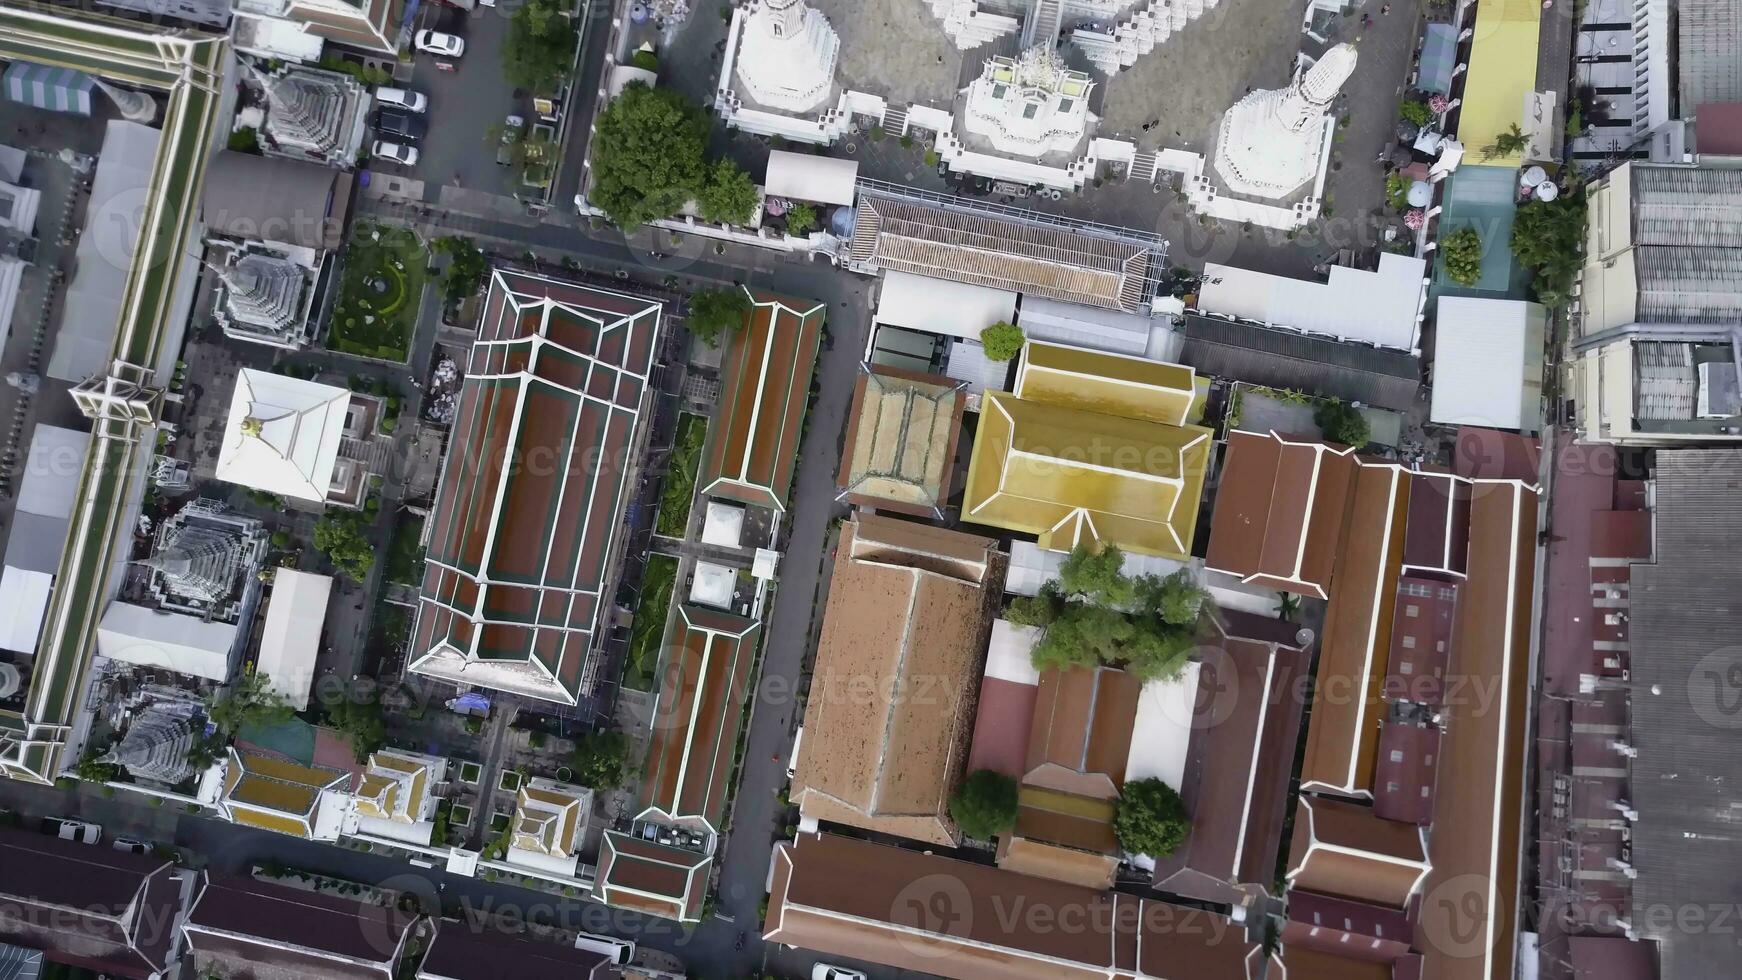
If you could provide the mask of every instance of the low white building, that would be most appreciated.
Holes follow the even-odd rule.
[[[565,784],[543,777],[534,777],[523,784],[518,791],[509,847],[505,855],[506,863],[522,866],[545,875],[574,877],[579,863],[579,854],[592,804],[593,791],[587,788]]]
[[[1430,421],[1438,423],[1514,430],[1530,436],[1542,428],[1544,348],[1549,313],[1543,305],[1528,301],[1446,296],[1437,301]]]
[[[102,617],[97,633],[97,652],[99,656],[143,667],[163,669],[186,676],[217,682],[227,681],[238,636],[238,627],[235,623],[207,622],[197,617],[137,604],[118,601],[110,604]]]
[[[1392,253],[1382,253],[1375,271],[1333,266],[1326,281],[1298,279],[1213,263],[1206,265],[1196,307],[1201,312],[1344,341],[1417,352],[1426,294],[1427,263],[1424,259]]]
[[[300,711],[308,707],[333,580],[331,576],[310,573],[288,568],[280,568],[274,571],[255,670],[294,709]]]

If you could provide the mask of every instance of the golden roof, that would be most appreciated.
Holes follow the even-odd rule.
[[[1026,343],[1019,360],[1014,394],[1020,398],[1102,414],[1180,426],[1187,422],[1195,395],[1195,372],[1187,366],[1036,341]]]

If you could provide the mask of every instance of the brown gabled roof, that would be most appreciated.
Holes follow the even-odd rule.
[[[853,396],[837,482],[845,501],[925,517],[939,517],[951,491],[954,463],[967,396],[964,384],[946,377],[869,364],[858,377]]]
[[[1374,792],[1374,813],[1384,819],[1425,825],[1431,824],[1441,736],[1438,727],[1387,721],[1381,728]]]
[[[1392,966],[1389,962],[1338,955],[1301,946],[1287,946],[1280,953],[1280,969],[1273,974],[1275,980],[1393,980]]]
[[[174,921],[180,906],[180,885],[169,862],[149,855],[135,855],[38,834],[0,827],[0,941],[45,951],[52,960],[97,972],[141,980],[163,971],[175,941]]]
[[[588,666],[595,633],[607,608],[620,527],[631,495],[626,483],[640,439],[663,306],[656,301],[504,269],[493,273],[471,354],[433,517],[411,658],[413,672],[573,705],[589,686]]]
[[[795,842],[779,844],[774,855],[765,940],[935,975],[976,980],[994,976],[1011,980],[1087,980],[1115,975],[1152,980],[1251,980],[1265,966],[1261,948],[1247,939],[1245,929],[1222,915],[830,834],[801,834]]]
[[[655,806],[675,817],[699,817],[716,829],[720,828],[730,770],[748,688],[750,670],[760,637],[760,624],[752,620],[694,606],[680,606],[664,665],[654,731],[643,770],[643,806]]]
[[[1302,788],[1362,796],[1370,791],[1377,730],[1382,712],[1381,692],[1397,578],[1401,567],[1402,537],[1409,485],[1408,473],[1395,465],[1360,465],[1355,471],[1343,546],[1337,558],[1316,670],[1315,697],[1301,777]]]
[[[822,304],[751,292],[752,305],[743,328],[730,336],[722,370],[720,404],[698,478],[701,492],[783,511],[797,464],[798,447],[826,308]]]
[[[1396,908],[1404,908],[1419,891],[1429,868],[1422,830],[1415,825],[1380,819],[1367,806],[1303,794],[1298,802],[1288,876],[1291,887]]]
[[[1106,800],[1116,798],[1122,786],[1142,684],[1132,675],[1117,668],[1076,666],[1064,669],[1052,668],[1041,671],[1027,758],[1027,780]],[[1042,768],[1065,770],[1050,776],[1038,772]]]
[[[1212,521],[1206,565],[1268,588],[1321,598],[1327,595],[1338,550],[1342,544],[1349,489],[1357,463],[1351,451],[1317,442],[1288,439],[1273,432],[1264,434],[1236,431],[1229,434]]]
[[[1290,889],[1287,898],[1287,919],[1281,931],[1281,940],[1286,949],[1315,949],[1332,954],[1356,956],[1390,962],[1406,954],[1415,938],[1409,911],[1309,892],[1303,889]]]
[[[493,923],[480,929],[459,920],[442,920],[432,938],[417,975],[419,980],[496,980],[507,975],[522,980],[604,980],[615,975],[613,958],[607,954],[577,948],[572,944],[498,932]]]
[[[219,959],[235,972],[261,974],[275,971],[379,980],[392,977],[417,916],[391,908],[238,877],[214,876],[190,912],[183,932],[195,953]]]
[[[992,540],[863,513],[842,527],[806,712],[793,798],[809,816],[946,844],[955,842],[955,830],[947,815],[947,798],[963,766],[972,722],[972,704],[993,613],[1001,594],[1006,561]]]
[[[700,921],[713,859],[711,855],[640,838],[618,831],[606,831],[593,893],[595,899],[610,905],[685,922]]]
[[[1425,903],[1417,932],[1429,936],[1469,936],[1472,925],[1477,931],[1469,943],[1428,943],[1422,947],[1424,980],[1477,980],[1513,975],[1518,913],[1520,826],[1528,750],[1529,646],[1537,508],[1537,493],[1520,483],[1476,484],[1472,497],[1468,578],[1460,595],[1449,672],[1487,685],[1493,696],[1447,699],[1438,763],[1441,792],[1436,792],[1430,853],[1434,867],[1425,887],[1446,901]],[[1471,908],[1481,910],[1474,923],[1468,917]]]
[[[1221,626],[1208,620],[1200,646],[1202,661],[1186,773],[1179,790],[1192,818],[1191,832],[1172,856],[1157,862],[1154,878],[1158,888],[1212,901],[1228,899],[1223,885],[1251,884],[1268,887],[1274,877],[1289,791],[1289,763],[1294,758],[1303,704],[1295,694],[1309,660],[1299,648],[1224,634]],[[1249,625],[1246,618],[1235,612],[1230,627]],[[1213,888],[1216,897],[1200,895],[1201,886]]]
[[[1410,475],[1411,485],[1404,549],[1404,564],[1413,570],[1459,576],[1464,574],[1468,540],[1470,482],[1449,474],[1417,472]]]

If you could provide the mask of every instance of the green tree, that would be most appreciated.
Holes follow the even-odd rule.
[[[1195,643],[1198,618],[1203,614],[1208,594],[1183,570],[1166,577],[1149,575],[1133,577],[1123,574],[1123,553],[1113,546],[1097,551],[1078,545],[1061,566],[1057,581],[1044,585],[1037,596],[1013,599],[1004,615],[1018,625],[1038,627],[1042,632],[1030,655],[1037,669],[1108,664],[1122,667],[1144,681],[1178,675]]]
[[[445,236],[432,243],[435,250],[446,254],[451,258],[443,277],[443,297],[450,303],[456,303],[477,293],[482,287],[490,271],[487,257],[467,238],[460,236]]]
[[[361,514],[345,513],[325,515],[315,526],[313,539],[314,547],[328,558],[341,573],[358,582],[365,580],[376,558],[375,548],[365,535],[365,521]]]
[[[501,53],[504,76],[514,86],[541,95],[552,94],[571,66],[576,39],[576,29],[565,8],[558,0],[525,0],[511,18]]]
[[[1164,623],[1177,626],[1192,626],[1198,621],[1208,593],[1196,584],[1185,569],[1180,569],[1165,577],[1149,575],[1139,577],[1135,582],[1135,594],[1141,608],[1153,611]]]
[[[232,132],[227,141],[227,149],[242,153],[254,155],[262,155],[259,142],[257,129],[250,127],[242,127]]]
[[[630,64],[634,67],[644,70],[657,73],[659,69],[659,61],[657,55],[651,50],[639,49],[632,53]]]
[[[1553,201],[1532,200],[1517,208],[1511,234],[1510,247],[1515,257],[1533,272],[1533,291],[1538,301],[1550,306],[1558,306],[1566,302],[1582,261],[1580,253],[1586,229],[1586,200],[1575,188]]]
[[[1399,118],[1419,126],[1427,126],[1433,118],[1433,114],[1428,104],[1422,101],[1413,99],[1406,99],[1399,104]]]
[[[752,307],[751,299],[742,288],[732,287],[698,290],[689,297],[686,324],[691,334],[701,338],[709,347],[718,347],[722,338],[741,329]]]
[[[1468,287],[1473,286],[1480,280],[1483,245],[1478,231],[1473,227],[1465,227],[1445,236],[1439,244],[1444,257],[1447,274],[1457,284]]]
[[[1122,550],[1115,546],[1107,546],[1097,551],[1080,543],[1061,563],[1058,580],[1061,590],[1069,597],[1085,598],[1100,605],[1121,606],[1128,604],[1134,598],[1136,582],[1123,574],[1124,556]]]
[[[697,199],[700,214],[705,220],[719,224],[746,225],[751,220],[758,202],[757,186],[733,160],[722,158],[713,165],[706,184],[701,190]]]
[[[326,705],[327,722],[347,740],[358,762],[363,762],[384,744],[386,736],[385,724],[379,702],[372,697],[361,699],[341,695]]]
[[[816,213],[811,204],[799,202],[793,205],[787,213],[787,234],[796,237],[805,235],[819,226]]]
[[[599,732],[587,735],[578,740],[573,757],[574,777],[579,784],[600,791],[608,791],[621,785],[628,774],[626,761],[630,745],[628,737],[620,732]]]
[[[113,763],[99,761],[101,753],[92,749],[86,753],[74,767],[74,774],[81,780],[97,783],[105,783],[113,781],[121,774],[121,767]]]
[[[1014,828],[1018,807],[1016,781],[1001,773],[982,768],[968,775],[949,799],[949,812],[963,833],[972,838],[989,840]]]
[[[1160,779],[1146,778],[1126,783],[1118,803],[1114,820],[1114,830],[1122,849],[1129,853],[1161,858],[1171,854],[1185,838],[1190,828],[1190,821],[1179,794]]]
[[[1364,447],[1370,440],[1370,427],[1364,415],[1355,408],[1336,400],[1325,400],[1314,411],[1314,420],[1327,440],[1356,448]]]
[[[980,334],[985,356],[992,361],[1007,361],[1017,356],[1021,351],[1025,338],[1023,331],[1014,324],[1004,321],[999,321],[983,329]]]
[[[233,735],[246,727],[269,727],[289,720],[295,714],[282,697],[271,689],[269,679],[250,670],[236,681],[213,696],[207,705],[207,717],[222,735]]]
[[[1522,132],[1518,124],[1512,123],[1508,130],[1497,135],[1493,141],[1482,149],[1484,161],[1523,152],[1529,145],[1529,139]]]
[[[593,140],[593,184],[588,193],[591,202],[601,208],[613,222],[625,230],[677,213],[702,187],[706,174],[704,155],[708,124],[701,112],[674,89],[654,89],[638,82],[631,84],[600,114]]]

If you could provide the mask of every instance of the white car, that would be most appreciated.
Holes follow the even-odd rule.
[[[416,147],[384,140],[378,140],[373,143],[372,156],[377,158],[389,160],[409,167],[416,165],[420,154]]]
[[[418,50],[447,57],[458,58],[463,55],[466,41],[458,36],[426,29],[418,32],[415,36],[415,45]]]
[[[818,963],[813,968],[811,975],[812,980],[866,980],[866,974],[860,971],[822,963]]]
[[[610,957],[615,965],[624,966],[629,965],[633,960],[637,946],[633,941],[614,937],[582,932],[578,934],[574,942],[575,949],[605,954]]]
[[[69,818],[51,818],[43,820],[43,830],[64,840],[75,841],[87,844],[97,844],[101,838],[101,829],[96,824]]]
[[[376,89],[374,95],[376,102],[384,106],[396,107],[410,112],[421,113],[426,111],[428,104],[427,96],[423,93],[410,90],[384,86]]]
[[[111,845],[113,849],[127,853],[138,854],[148,854],[152,847],[146,842],[126,837],[116,837],[111,840]]]

